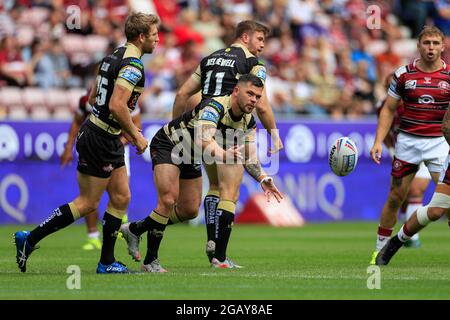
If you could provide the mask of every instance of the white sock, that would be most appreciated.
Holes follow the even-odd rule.
[[[380,251],[384,246],[386,243],[390,238],[389,236],[383,236],[377,235],[376,250],[376,251]]]
[[[384,246],[386,243],[390,238],[392,234],[392,230],[394,229],[388,228],[384,228],[380,226],[378,228],[377,234],[376,251],[380,251]]]
[[[419,209],[422,205],[423,204],[415,203],[411,203],[409,204],[408,204],[406,212],[406,220],[410,220],[409,219],[417,209]],[[419,234],[417,233],[410,238],[414,241],[419,240]]]
[[[416,234],[417,236],[417,233],[411,237],[405,234],[404,231],[404,224],[398,233],[397,236],[401,242],[405,242],[409,240],[410,239],[412,239]]]
[[[88,233],[88,238],[91,239],[98,239],[100,234],[99,231],[95,231],[95,232]]]

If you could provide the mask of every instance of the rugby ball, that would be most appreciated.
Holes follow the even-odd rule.
[[[345,176],[351,173],[355,168],[357,163],[358,157],[358,153],[356,145],[349,137],[342,137],[337,139],[331,147],[329,153],[329,164],[332,171],[338,176]]]

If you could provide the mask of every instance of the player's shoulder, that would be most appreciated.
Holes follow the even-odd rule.
[[[220,120],[224,117],[225,113],[225,108],[222,99],[218,99],[219,97],[210,98],[202,99],[201,106],[199,112],[199,121],[210,121],[218,124]]]
[[[204,104],[205,107],[209,106],[216,110],[218,112],[223,114],[225,110],[225,106],[228,105],[230,98],[230,96],[216,96],[218,97],[213,97],[205,99]]]
[[[130,43],[126,43],[122,48],[121,46],[119,54],[122,54],[122,63],[120,64],[124,65],[128,64],[142,70],[144,67],[144,65],[141,60],[141,51],[134,45]]]
[[[144,65],[141,60],[140,58],[134,57],[127,57],[122,59],[122,66],[129,66],[134,67],[142,71],[143,69],[144,71]]]
[[[403,65],[396,69],[394,72],[395,77],[398,79],[403,75],[405,75],[411,70],[415,69],[414,65],[411,63],[412,64]]]
[[[247,47],[239,43],[233,43],[229,48],[230,50],[244,58],[248,60],[256,60],[257,62],[258,58],[255,55],[250,52]]]
[[[447,75],[450,75],[450,65],[449,65],[443,60],[442,59],[443,66],[443,70],[440,72],[445,74]]]
[[[221,48],[205,56],[200,60],[203,61],[207,61],[212,58],[216,58],[222,56],[223,56],[227,49],[228,48]]]

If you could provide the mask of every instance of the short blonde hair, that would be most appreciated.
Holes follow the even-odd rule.
[[[265,37],[267,37],[270,33],[270,29],[265,25],[256,21],[250,20],[244,20],[246,21],[242,21],[237,25],[235,33],[235,39],[237,39],[241,37],[244,33],[263,32]]]
[[[443,43],[445,39],[445,36],[442,31],[438,28],[434,26],[431,26],[425,25],[418,37],[418,42],[420,42],[423,36],[440,36],[442,40]]]
[[[127,18],[125,22],[125,35],[128,41],[132,41],[137,39],[141,33],[148,34],[152,25],[159,24],[160,20],[158,16],[154,14],[147,14],[140,12],[132,12]]]

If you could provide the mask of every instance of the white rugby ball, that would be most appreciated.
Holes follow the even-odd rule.
[[[329,154],[329,163],[330,167],[334,173],[338,176],[345,176],[351,173],[355,168],[357,163],[358,157],[358,153],[356,145],[349,137],[342,137],[337,139],[330,149]]]

